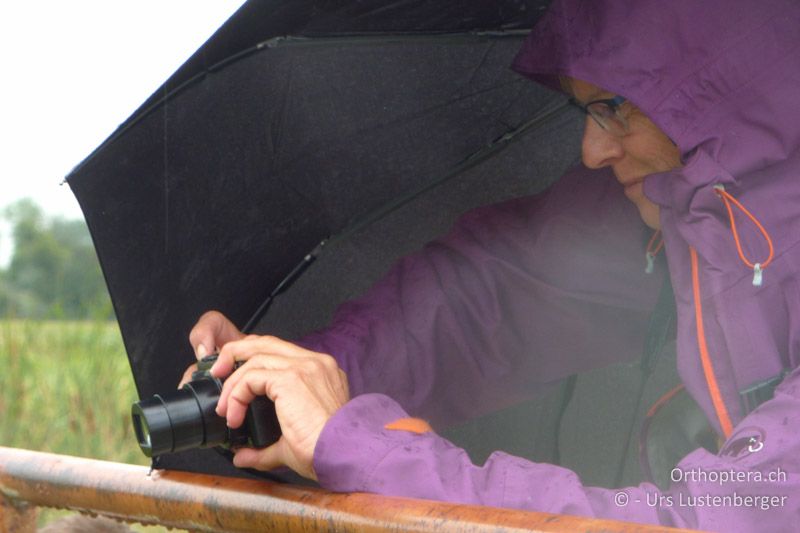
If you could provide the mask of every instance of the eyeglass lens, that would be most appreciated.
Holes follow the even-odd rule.
[[[624,136],[628,131],[628,124],[624,117],[620,114],[618,109],[613,108],[605,102],[595,102],[588,105],[586,110],[602,128],[617,136]]]

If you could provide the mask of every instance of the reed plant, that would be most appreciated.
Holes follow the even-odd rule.
[[[0,445],[136,464],[149,464],[138,448],[131,429],[130,406],[137,397],[129,365],[116,323],[104,321],[39,321],[5,320],[0,323]]]
[[[149,461],[140,451],[131,426],[130,407],[138,398],[117,323],[105,321],[50,321],[0,320],[0,446],[13,447],[141,465],[149,465]],[[64,511],[41,509],[38,522],[40,527],[70,513]],[[164,532],[164,528],[136,524],[131,526],[137,532]]]

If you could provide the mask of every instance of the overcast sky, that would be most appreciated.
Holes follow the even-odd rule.
[[[21,197],[31,197],[49,214],[82,219],[82,214],[68,186],[59,186],[63,178],[95,148],[148,97],[242,4],[243,0],[62,0],[20,1],[0,0],[0,110],[0,211]],[[0,224],[0,265],[7,263],[11,250],[7,224]]]

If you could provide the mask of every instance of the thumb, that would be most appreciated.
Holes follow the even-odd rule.
[[[277,442],[263,449],[247,448],[241,448],[236,451],[233,460],[233,465],[239,468],[253,468],[264,471],[271,470],[283,466],[287,466],[291,468],[301,475],[312,480],[317,480],[315,473],[312,468],[307,469],[303,468],[299,465],[290,464],[285,458],[291,457],[287,441],[282,435]]]
[[[198,321],[192,329],[189,335],[190,344],[194,347],[196,355],[198,359],[215,352],[217,348],[222,346],[231,341],[243,338],[244,334],[224,315],[217,311],[208,311],[201,316]]]
[[[285,465],[285,461],[281,460],[279,448],[282,437],[279,441],[265,448],[261,449],[243,447],[235,451],[233,462],[234,466],[241,468],[253,468],[266,471]]]

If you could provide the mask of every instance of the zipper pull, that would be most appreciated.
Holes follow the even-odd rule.
[[[759,287],[762,285],[763,277],[762,273],[763,271],[762,267],[760,263],[755,263],[753,267],[754,276],[753,277],[753,283],[752,281],[753,286]]]
[[[647,274],[651,274],[654,270],[654,265],[655,255],[651,252],[647,251],[649,252],[646,252],[646,262],[645,273]]]

